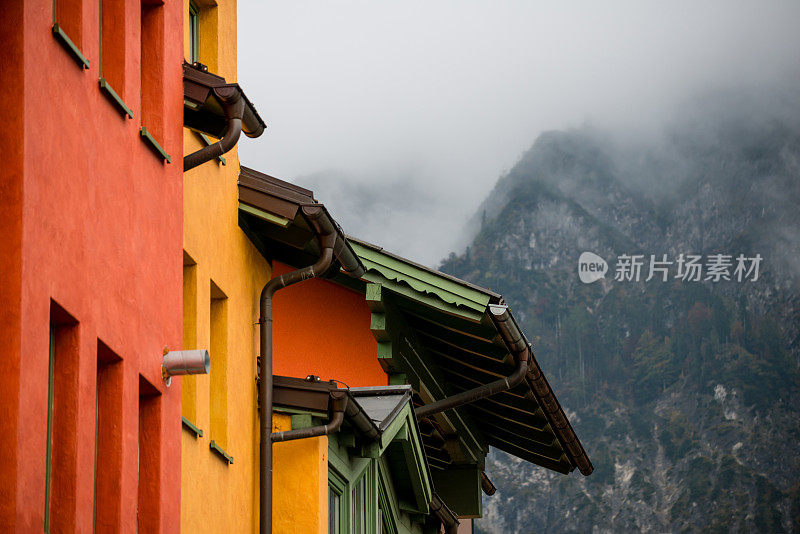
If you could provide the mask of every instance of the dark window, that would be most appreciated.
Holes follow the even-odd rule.
[[[210,384],[210,409],[211,419],[210,423],[211,437],[216,443],[224,449],[228,449],[227,434],[227,345],[228,341],[227,320],[227,298],[225,294],[212,280],[210,286],[210,335],[211,367],[209,380]]]
[[[113,531],[120,527],[120,507],[121,497],[119,480],[122,472],[122,383],[123,379],[121,358],[102,342],[98,340],[97,355],[97,372],[95,413],[96,417],[95,436],[95,488],[94,507],[95,529],[100,532]]]
[[[141,5],[141,60],[140,64],[141,102],[141,124],[155,141],[163,141],[164,131],[163,117],[164,91],[163,81],[164,75],[164,8],[162,4],[143,1]]]
[[[158,531],[160,514],[161,442],[161,402],[160,392],[140,374],[139,379],[139,415],[138,450],[137,531],[142,533]]]
[[[347,514],[348,508],[346,505],[346,493],[347,485],[344,479],[340,477],[337,473],[329,470],[329,534],[341,534],[347,531],[346,526],[348,522]]]
[[[118,0],[100,0],[100,47],[99,66],[100,76],[116,93],[121,98],[125,97],[125,7],[125,3]]]
[[[101,89],[119,111],[130,118],[134,117],[133,112],[124,102],[126,64],[125,3],[118,0],[101,0],[99,10],[100,25],[99,38],[99,85]]]
[[[82,0],[57,0],[53,2],[53,22],[59,25],[77,47],[81,47],[82,43]]]
[[[367,521],[366,498],[366,485],[365,481],[366,477],[364,476],[357,482],[353,488],[352,497],[352,505],[353,534],[365,534],[365,532]]]
[[[183,348],[188,349],[197,349],[197,264],[184,250],[183,255]],[[185,375],[182,379],[182,391],[183,415],[193,423],[197,423],[197,384],[195,375]]]
[[[78,368],[79,354],[78,322],[55,302],[51,301],[48,370],[47,434],[46,439],[45,520],[44,532],[60,532],[66,530],[71,520],[69,507],[64,501],[72,492],[72,488],[77,474],[75,449],[76,445]]]
[[[329,533],[334,534],[338,534],[340,530],[341,519],[340,515],[341,499],[341,494],[334,488],[329,486]]]
[[[199,10],[197,6],[194,2],[190,2],[189,7],[189,18],[190,40],[190,62],[193,63],[199,61]]]

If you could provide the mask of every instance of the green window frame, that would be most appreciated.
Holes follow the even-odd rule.
[[[365,473],[352,486],[351,498],[352,506],[351,516],[352,520],[352,534],[366,534],[368,521],[367,502],[367,477]]]
[[[329,534],[378,534],[381,530],[381,518],[379,508],[378,485],[377,479],[378,467],[374,459],[362,459],[355,463],[344,462],[334,456],[333,465],[329,464]]]
[[[51,325],[49,331],[49,354],[48,377],[47,425],[46,446],[46,468],[45,491],[44,532],[49,534],[50,530],[50,498],[52,463],[52,446],[53,412],[54,378],[55,348],[55,328]]]
[[[329,514],[328,519],[329,525],[328,530],[329,534],[346,534],[349,521],[349,516],[348,512],[349,508],[347,500],[348,495],[346,480],[340,475],[331,469],[329,472]]]
[[[194,63],[199,61],[199,9],[194,2],[189,2],[189,18],[190,40],[190,62]]]
[[[61,25],[58,21],[57,4],[57,0],[52,0],[52,32],[54,36],[71,55],[78,65],[84,70],[90,69],[90,61],[83,53],[80,48],[67,34]]]
[[[98,84],[101,91],[117,109],[123,116],[129,119],[133,119],[133,112],[129,106],[125,103],[120,93],[111,86],[108,80],[104,75],[103,68],[103,0],[98,0],[98,69],[99,75]]]
[[[378,510],[379,528],[378,532],[381,534],[398,534],[398,530],[397,526],[398,522],[398,511],[394,505],[394,498],[388,478],[388,468],[384,459],[379,459],[376,468],[376,480],[378,499]]]

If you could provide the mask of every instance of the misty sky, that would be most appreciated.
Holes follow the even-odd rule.
[[[269,126],[262,138],[240,142],[241,163],[312,189],[349,233],[431,266],[462,244],[466,222],[503,172],[510,168],[542,131],[589,125],[635,136],[651,133],[676,116],[687,99],[719,90],[800,87],[800,2],[644,2],[424,1],[312,1],[270,2],[239,0],[238,80]]]

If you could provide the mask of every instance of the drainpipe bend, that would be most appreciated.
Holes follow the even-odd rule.
[[[223,155],[233,148],[236,144],[241,133],[245,102],[240,92],[236,91],[231,96],[226,99],[222,99],[222,102],[228,124],[225,135],[217,142],[202,148],[197,151],[183,157],[183,170],[185,172],[206,162]]]
[[[489,383],[425,405],[415,410],[416,417],[419,419],[479,400],[513,388],[522,383],[525,378],[531,358],[531,353],[529,344],[510,313],[507,306],[502,304],[490,304],[487,308],[487,312],[495,324],[504,343],[514,358],[516,364],[514,372],[510,375]]]
[[[322,251],[318,259],[313,265],[287,273],[271,279],[262,290],[260,298],[260,352],[261,356],[259,388],[260,442],[260,507],[259,530],[260,534],[272,534],[272,401],[273,397],[272,378],[272,320],[273,298],[278,290],[293,284],[319,276],[329,268],[333,259],[333,248],[337,234],[325,232],[318,235]]]
[[[338,431],[344,420],[345,408],[348,404],[347,399],[347,393],[343,391],[335,391],[331,392],[332,412],[332,417],[328,423],[307,428],[271,433],[271,439],[272,443],[316,437],[330,434]]]

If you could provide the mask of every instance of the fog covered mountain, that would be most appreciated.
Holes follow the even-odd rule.
[[[537,356],[596,467],[591,477],[554,475],[500,453],[492,453],[487,471],[499,490],[484,500],[485,518],[477,522],[478,531],[496,533],[619,531],[681,531],[800,532],[800,169],[800,118],[797,94],[769,99],[727,94],[697,102],[660,134],[625,138],[589,128],[544,133],[497,184],[475,217],[476,237],[463,254],[451,256],[440,265],[443,271],[497,290],[507,298],[532,341]],[[589,285],[578,280],[578,257],[589,250],[609,262],[605,278]],[[623,255],[643,257],[640,280],[615,280],[617,264]],[[699,255],[704,268],[699,282],[679,277],[677,258]],[[706,280],[713,255],[730,256],[729,280]],[[734,271],[740,253],[745,259],[760,256],[759,273],[738,281]],[[670,261],[666,282],[660,272],[647,282],[651,256]]]

